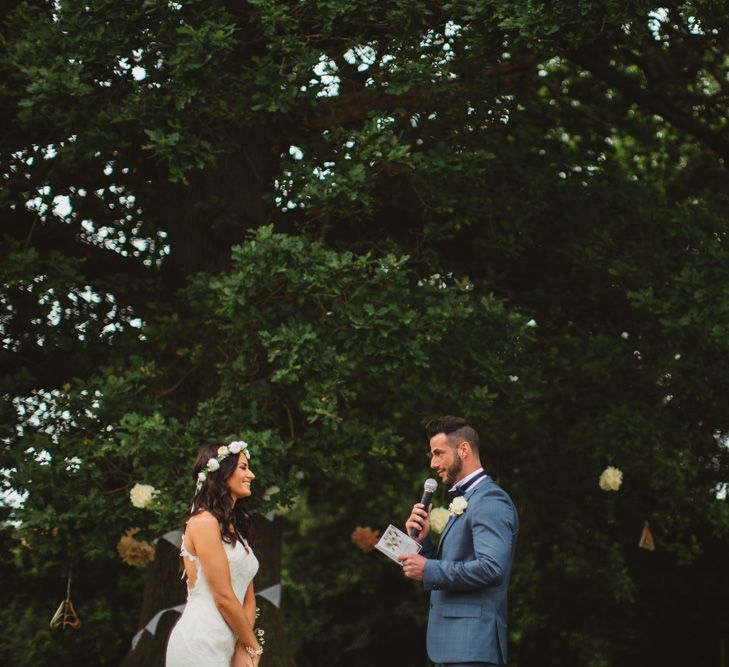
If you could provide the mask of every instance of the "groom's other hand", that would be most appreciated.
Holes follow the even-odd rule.
[[[399,557],[399,559],[402,563],[404,576],[415,580],[422,581],[425,564],[428,560],[426,558],[417,554],[407,554]]]
[[[406,523],[407,534],[411,535],[413,529],[419,530],[419,534],[417,538],[414,538],[416,542],[421,542],[427,537],[430,527],[429,513],[432,507],[432,504],[430,504],[427,511],[422,503],[418,503],[413,506],[412,512]]]

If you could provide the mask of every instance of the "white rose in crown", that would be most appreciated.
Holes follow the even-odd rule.
[[[211,458],[210,458],[207,463],[206,467],[210,472],[214,472],[218,470],[220,468],[220,464],[217,459]]]
[[[227,447],[230,453],[234,454],[238,454],[243,452],[247,459],[251,459],[248,443],[245,441],[232,441]]]
[[[457,516],[461,515],[466,509],[468,505],[466,500],[463,496],[459,496],[454,498],[450,504],[448,510],[452,515]]]

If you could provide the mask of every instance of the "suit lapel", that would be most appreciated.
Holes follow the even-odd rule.
[[[463,514],[457,516],[455,515],[451,515],[438,543],[438,547],[436,551],[436,558],[440,556],[443,544],[447,534],[459,518],[469,510],[467,508]],[[474,487],[467,490],[463,497],[468,501],[472,497],[476,490],[480,489],[490,483],[491,479],[487,476],[484,480]]]
[[[441,536],[438,544],[438,548],[436,552],[436,557],[439,557],[446,536],[456,521],[458,517],[451,515]]]

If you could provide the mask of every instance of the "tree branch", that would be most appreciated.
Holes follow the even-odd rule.
[[[149,282],[161,277],[161,272],[146,266],[134,257],[126,257],[116,252],[89,243],[81,238],[74,226],[58,221],[47,221],[42,224],[36,224],[33,230],[30,246],[38,251],[41,257],[45,258],[52,252],[59,252],[67,257],[79,260],[79,273],[93,286],[102,281],[108,283],[114,276],[123,276],[125,283],[123,290],[116,294],[120,300],[120,305],[130,304],[140,316],[145,317],[148,310],[147,303],[149,299]],[[4,233],[23,244],[27,238],[30,224],[37,222],[37,218],[29,220],[30,213],[23,211],[7,218]]]
[[[691,114],[677,108],[663,96],[645,90],[635,78],[611,67],[609,63],[593,52],[585,49],[568,53],[568,58],[582,68],[590,72],[593,76],[614,88],[628,101],[662,118],[668,123],[692,136],[722,159],[725,167],[729,170],[729,142],[723,134],[715,130]]]
[[[309,119],[308,127],[312,129],[322,129],[335,125],[343,127],[355,127],[374,109],[389,109],[402,108],[413,112],[422,109],[433,97],[446,88],[451,92],[456,85],[469,90],[480,89],[484,80],[515,75],[532,71],[536,68],[537,60],[533,57],[529,56],[514,61],[486,67],[481,71],[482,75],[465,85],[459,79],[445,81],[440,85],[433,85],[426,93],[422,88],[399,95],[392,95],[369,89],[362,90],[328,98],[318,105],[317,114]]]

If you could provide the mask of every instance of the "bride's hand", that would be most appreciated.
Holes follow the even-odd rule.
[[[231,663],[231,667],[256,667],[258,663],[254,662],[255,658],[253,658],[246,652],[244,647],[239,642],[236,646]]]

